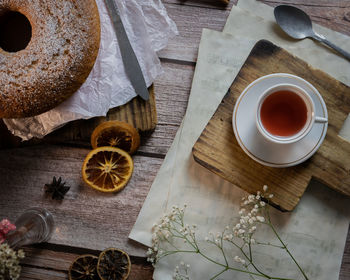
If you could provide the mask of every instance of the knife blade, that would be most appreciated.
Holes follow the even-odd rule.
[[[146,101],[149,99],[149,93],[140,65],[133,49],[131,45],[124,27],[123,23],[121,19],[120,13],[115,0],[104,0],[114,28],[117,38],[122,58],[126,73],[131,82],[132,85],[139,96]]]

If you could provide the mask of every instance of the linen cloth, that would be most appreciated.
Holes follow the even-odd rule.
[[[33,137],[41,138],[70,121],[106,115],[109,109],[125,104],[137,95],[125,71],[120,52],[116,35],[107,10],[104,0],[96,0],[100,15],[101,27],[101,39],[99,53],[93,69],[85,82],[76,93],[56,108],[34,117],[19,119],[5,119],[4,121],[10,131],[15,135],[27,140]],[[159,59],[156,52],[160,50],[166,46],[170,38],[177,34],[177,29],[175,24],[169,17],[161,0],[146,0],[142,1],[132,0],[116,0],[126,32],[140,64],[147,86],[151,85],[155,79],[162,71]]]
[[[198,225],[198,236],[201,241],[210,232],[222,231],[227,224],[231,224],[237,219],[240,197],[245,193],[194,162],[191,152],[192,147],[224,96],[254,44],[261,38],[274,30],[274,26],[271,21],[272,9],[252,0],[239,1],[238,6],[245,4],[243,8],[261,12],[260,17],[252,15],[249,11],[233,7],[224,31],[233,35],[207,30],[203,30],[188,108],[183,122],[153,184],[139,216],[129,237],[146,245],[151,245],[151,227],[167,211],[174,205],[188,204],[185,223]],[[349,199],[340,195],[316,182],[312,182],[295,210],[291,213],[283,213],[272,209],[272,218],[295,256],[302,263],[310,279],[338,279],[339,273],[349,222]],[[285,47],[291,52],[299,55],[305,51],[308,55],[319,60],[323,70],[349,85],[350,70],[347,62],[324,47],[314,46],[315,43],[291,42],[285,37],[274,34],[274,38],[266,37],[278,45]],[[191,279],[209,279],[219,269],[198,257],[183,254],[165,257],[155,269],[154,279],[171,279],[175,267],[182,260],[191,264]],[[274,250],[258,252],[257,263],[267,265],[278,270],[280,276],[300,279],[296,269],[290,268],[292,264],[286,265],[287,258]],[[342,44],[346,50],[350,48],[349,38],[341,34],[322,28],[323,33],[336,43]],[[248,276],[234,272],[225,272],[219,279],[248,279]],[[272,237],[270,232],[262,231],[257,236],[268,243]],[[335,60],[336,68],[329,67],[330,59]],[[220,252],[213,252],[214,257],[220,258]],[[238,252],[230,252],[232,258]],[[313,49],[317,50],[313,57]],[[307,44],[308,50],[303,44]]]

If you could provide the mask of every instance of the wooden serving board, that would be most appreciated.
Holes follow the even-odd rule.
[[[203,166],[239,187],[251,193],[256,193],[265,184],[269,186],[270,192],[274,194],[271,203],[281,210],[290,211],[296,206],[312,178],[319,180],[334,189],[346,195],[350,195],[350,143],[339,137],[338,133],[350,110],[350,88],[323,72],[313,68],[302,60],[292,55],[285,50],[265,40],[261,40],[255,45],[250,54],[218,108],[199,138],[193,148],[194,159]],[[315,155],[305,162],[294,167],[284,168],[275,168],[263,166],[250,158],[240,147],[235,138],[232,127],[232,114],[235,103],[241,92],[252,82],[262,76],[274,73],[290,73],[305,79],[315,86],[323,97],[328,110],[329,124],[325,140]]]
[[[108,120],[117,120],[127,122],[134,126],[140,133],[147,133],[153,131],[157,123],[157,118],[156,105],[154,93],[154,86],[149,87],[150,97],[148,101],[144,101],[140,97],[136,97],[126,104],[116,108],[111,109],[108,113],[106,117],[98,117],[86,120],[82,120],[72,121],[60,129],[53,132],[42,139],[34,139],[25,142],[21,142],[20,138],[14,136],[8,131],[6,125],[0,120],[0,148],[8,148],[35,144],[43,142],[62,144],[68,144],[80,146],[90,146],[90,137],[95,127],[101,123]]]

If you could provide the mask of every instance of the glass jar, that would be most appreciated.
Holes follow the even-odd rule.
[[[52,235],[54,228],[54,222],[53,217],[51,213],[45,209],[37,207],[35,207],[27,210],[15,221],[16,229],[7,235],[6,240],[10,247],[15,248],[20,247],[26,245],[44,242],[48,241]]]

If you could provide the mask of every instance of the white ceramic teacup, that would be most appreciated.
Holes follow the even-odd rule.
[[[328,119],[323,117],[315,116],[315,106],[313,101],[309,94],[303,89],[295,85],[291,84],[276,84],[265,91],[260,97],[257,105],[256,112],[256,125],[260,133],[269,141],[279,144],[287,144],[294,143],[304,138],[310,131],[315,123],[324,123],[328,122]],[[295,100],[300,101],[299,105],[303,102],[306,107],[306,116],[302,116],[305,121],[303,126],[294,133],[290,135],[278,135],[278,133],[272,133],[264,126],[261,113],[263,105],[266,101],[268,97],[275,93],[275,97],[280,93],[281,92],[292,92],[288,94]],[[290,106],[292,110],[294,105],[292,104],[287,104],[286,106]],[[291,110],[286,110],[281,114],[286,114]],[[302,105],[303,111],[305,111],[305,107]],[[293,92],[298,97],[292,95]],[[269,107],[274,108],[277,106],[273,107],[272,105]],[[266,104],[265,108],[269,106]],[[268,100],[271,100],[273,97]],[[265,111],[268,109],[264,109]],[[288,107],[285,108],[289,109]],[[266,120],[265,123],[266,126]]]

